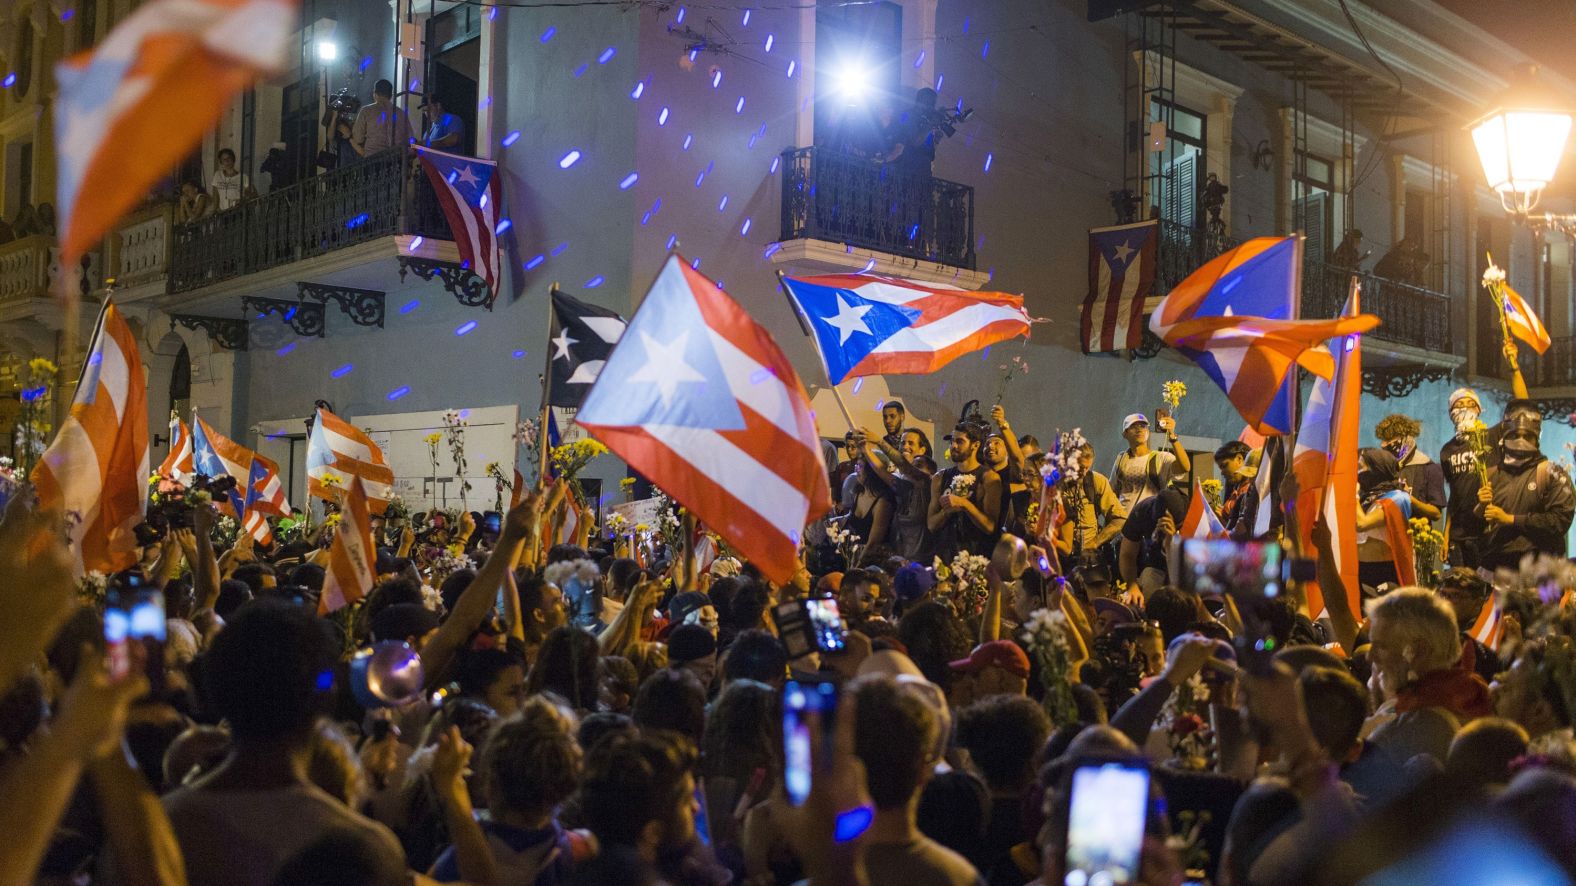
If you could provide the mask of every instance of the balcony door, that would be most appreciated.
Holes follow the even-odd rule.
[[[1199,192],[1205,180],[1206,120],[1204,115],[1172,102],[1156,99],[1151,102],[1150,123],[1165,123],[1167,139],[1161,149],[1148,154],[1148,175],[1153,183],[1153,208],[1161,219],[1186,228],[1202,227],[1205,221],[1198,199]]]
[[[1310,260],[1327,261],[1341,239],[1340,233],[1335,230],[1334,219],[1335,165],[1331,160],[1305,152],[1299,152],[1293,185],[1294,203],[1293,223],[1305,236],[1304,256]]]
[[[814,134],[815,146],[869,156],[885,149],[883,131],[890,116],[903,111],[913,104],[913,91],[904,92],[901,87],[902,7],[892,2],[829,5],[816,11]]]
[[[446,112],[463,120],[465,136],[456,152],[474,156],[478,108],[481,47],[480,34],[481,6],[460,5],[432,17],[428,22],[427,45],[431,51],[422,94],[440,97]],[[417,125],[426,126],[424,121],[414,121]]]

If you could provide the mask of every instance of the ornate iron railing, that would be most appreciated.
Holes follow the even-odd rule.
[[[1445,355],[1464,354],[1464,344],[1452,335],[1452,307],[1450,298],[1442,293],[1366,273],[1359,273],[1362,311],[1379,316],[1382,325],[1370,335],[1379,340],[1402,344]],[[1335,317],[1343,309],[1349,294],[1352,271],[1314,260],[1304,260],[1302,317]]]
[[[1528,346],[1518,341],[1518,363],[1529,388],[1576,387],[1576,337],[1564,336],[1552,338],[1550,348],[1540,356]],[[1480,364],[1485,363],[1492,368],[1496,377],[1510,379],[1509,366],[1503,354],[1501,334],[1496,326],[1493,351],[1486,361],[1480,357]]]
[[[819,239],[972,270],[976,261],[974,237],[974,189],[969,186],[928,176],[899,174],[893,166],[819,147],[790,148],[782,154],[781,240]]]
[[[1226,251],[1239,245],[1239,241],[1229,236],[1222,226],[1192,227],[1163,219],[1158,222],[1157,265],[1154,291],[1155,295],[1163,295],[1204,264]]]
[[[411,156],[403,150],[391,150],[274,191],[207,218],[174,227],[170,261],[169,291],[176,294],[398,233],[419,234],[436,239],[453,239],[430,184],[424,175],[411,175]]]

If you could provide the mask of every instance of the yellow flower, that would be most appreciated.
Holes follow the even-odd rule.
[[[332,472],[325,472],[320,478],[320,482],[325,485],[339,487],[343,486],[344,480],[341,476]]]
[[[1162,398],[1174,411],[1178,406],[1187,393],[1187,389],[1184,382],[1173,379],[1162,384]]]
[[[650,526],[645,523],[638,523],[635,527],[635,531],[639,533],[648,532],[650,531]]]
[[[47,375],[52,376],[58,373],[58,366],[46,358],[40,357],[35,357],[28,362],[29,370],[35,375]]]
[[[341,522],[342,516],[340,513],[335,513],[327,516],[324,520],[324,526],[330,528],[336,527]]]
[[[633,489],[635,485],[635,478],[631,477],[627,477],[620,480],[619,483],[621,490],[627,492]]]
[[[438,432],[434,432],[423,438],[423,442],[427,444],[430,447],[435,447],[442,441],[442,435]]]

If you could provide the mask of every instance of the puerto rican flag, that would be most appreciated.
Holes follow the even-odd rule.
[[[802,528],[831,507],[825,467],[807,395],[794,369],[772,338],[736,301],[674,253],[667,260],[586,397],[576,422],[751,560],[774,582],[788,582],[797,568]]]
[[[491,293],[489,305],[497,298],[501,285],[500,252],[498,237],[501,193],[497,162],[453,154],[417,146],[418,155],[453,235],[463,265],[485,281]]]
[[[319,600],[318,615],[323,616],[363,599],[372,587],[375,580],[376,553],[372,539],[368,498],[361,477],[352,475],[345,495],[341,518],[331,545],[329,562]]]
[[[996,292],[975,292],[954,287],[869,275],[829,275],[799,279],[784,277],[781,282],[808,324],[807,332],[814,335],[830,382],[835,385],[848,377],[884,374],[929,374],[964,354],[1016,337],[1029,335],[1031,321],[1023,306],[1022,296]]]
[[[1469,632],[1473,639],[1494,651],[1498,650],[1504,634],[1503,612],[1497,591],[1489,596],[1476,618]]]
[[[189,483],[194,472],[192,435],[187,425],[172,413],[170,423],[170,450],[165,460],[161,463],[158,472],[161,476],[184,485]]]
[[[1507,326],[1512,335],[1524,342],[1540,355],[1546,352],[1551,345],[1552,341],[1549,333],[1540,319],[1523,297],[1508,285],[1502,285],[1504,314]]]
[[[1209,504],[1199,481],[1195,479],[1189,505],[1182,524],[1178,531],[1182,538],[1210,539],[1223,539],[1227,537],[1227,531]]]
[[[310,496],[338,502],[342,500],[352,476],[360,478],[372,514],[382,514],[393,494],[394,475],[381,450],[366,433],[326,410],[319,408],[308,441],[307,456],[308,492]],[[337,482],[329,481],[331,476],[338,478]]]
[[[248,484],[255,453],[248,448],[218,433],[200,417],[194,416],[193,431],[193,453],[194,473],[214,479],[228,476],[236,481],[236,489],[231,492],[229,501],[216,501],[219,510],[240,519],[244,517],[245,508],[243,495]]]
[[[250,469],[244,505],[243,527],[258,543],[272,544],[273,535],[266,516],[289,516],[290,508],[279,478],[277,463],[260,455],[255,455]]]
[[[1158,221],[1152,220],[1134,224],[1090,229],[1089,234],[1089,264],[1090,290],[1082,305],[1080,343],[1084,353],[1096,353],[1138,348],[1142,344],[1144,328],[1143,317],[1146,299],[1151,295],[1155,277],[1158,231]]]

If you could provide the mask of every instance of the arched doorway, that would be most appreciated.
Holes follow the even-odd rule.
[[[169,391],[170,410],[184,419],[189,415],[191,392],[191,363],[188,348],[183,343],[175,356],[170,380]]]

